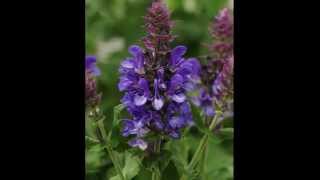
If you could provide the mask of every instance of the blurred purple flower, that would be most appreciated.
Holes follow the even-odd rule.
[[[193,97],[192,100],[195,105],[201,107],[203,114],[208,117],[212,117],[215,115],[215,111],[217,104],[222,109],[228,98],[230,99],[233,93],[233,53],[233,17],[230,11],[225,8],[220,11],[216,17],[215,17],[211,26],[211,34],[214,40],[214,41],[209,47],[211,54],[207,59],[206,62],[201,65],[201,78],[202,84],[198,90],[198,96]]]
[[[100,70],[96,65],[96,57],[94,56],[88,55],[87,57],[86,55],[85,65],[86,71],[87,71],[95,76],[99,76],[101,74]]]
[[[212,27],[212,32],[214,36],[221,38],[228,38],[233,36],[233,17],[229,9],[227,8],[223,8],[225,9],[220,10],[218,14],[214,19]]]

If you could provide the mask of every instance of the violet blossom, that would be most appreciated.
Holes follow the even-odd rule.
[[[200,81],[199,72],[200,74],[200,65],[197,60],[193,58],[185,59],[183,56],[188,49],[184,46],[178,46],[172,49],[170,47],[170,43],[174,38],[171,34],[171,29],[173,24],[170,18],[170,14],[165,6],[162,2],[153,2],[145,17],[145,26],[147,34],[142,40],[145,48],[135,45],[129,46],[129,52],[132,56],[125,59],[121,64],[119,69],[120,79],[118,86],[119,90],[125,93],[121,101],[125,106],[132,119],[127,119],[123,121],[122,135],[126,137],[132,137],[128,144],[133,147],[137,147],[143,150],[147,149],[149,141],[148,135],[156,135],[167,136],[175,139],[181,137],[181,129],[192,124],[192,115],[189,102],[188,103],[186,93],[194,88],[196,83]]]

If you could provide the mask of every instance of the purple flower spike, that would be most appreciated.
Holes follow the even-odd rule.
[[[216,17],[215,17],[213,26],[213,30],[215,35],[221,37],[231,37],[233,34],[233,20],[231,14],[231,12],[226,8],[224,9],[222,9]]]
[[[213,117],[215,114],[215,109],[219,108],[220,111],[225,111],[226,103],[229,101],[233,101],[233,33],[233,17],[231,12],[227,9],[222,9],[214,19],[211,28],[211,34],[214,41],[209,47],[209,50],[211,54],[207,57],[206,64],[202,64],[200,73],[202,84],[200,87],[198,96],[192,98],[194,105],[201,107],[203,114],[208,117]],[[191,70],[187,65],[183,72],[187,72]]]
[[[196,87],[195,83],[198,83],[200,66],[196,59],[193,58],[185,60],[183,56],[188,49],[184,46],[178,46],[173,49],[170,48],[170,42],[174,39],[171,33],[171,28],[173,24],[170,19],[170,14],[162,2],[154,2],[145,17],[145,26],[148,34],[142,40],[144,44],[144,48],[134,45],[129,47],[129,53],[133,56],[124,60],[119,68],[120,78],[118,85],[119,90],[125,92],[121,101],[125,106],[130,115],[132,120],[126,120],[123,126],[122,135],[126,137],[133,136],[135,137],[128,142],[131,147],[137,147],[143,150],[147,148],[146,139],[150,137],[147,134],[166,136],[176,139],[180,137],[180,132],[183,128],[192,124],[192,115],[186,94],[187,92]],[[148,142],[155,140],[149,138]]]

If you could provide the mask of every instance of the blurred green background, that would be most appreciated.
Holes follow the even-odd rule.
[[[143,24],[143,17],[152,0],[86,0],[86,54],[96,55],[102,74],[98,80],[98,89],[103,93],[102,108],[106,117],[106,127],[109,127],[113,116],[113,107],[119,104],[122,94],[117,90],[118,76],[118,68],[120,63],[125,57],[129,56],[127,49],[130,45],[135,44],[141,45],[140,39],[145,35]],[[203,45],[211,41],[208,32],[208,26],[213,17],[217,14],[218,10],[224,7],[228,7],[232,8],[232,2],[228,0],[164,0],[167,4],[171,12],[171,18],[176,22],[172,33],[177,36],[171,47],[182,44],[187,46],[188,50],[186,56],[191,57],[201,56],[207,52]],[[233,166],[232,149],[227,141],[212,139],[209,150],[208,173],[210,170],[210,179],[223,180],[232,179]],[[98,146],[93,145],[86,149],[87,172],[86,180],[97,180],[108,179],[107,174],[111,166],[109,158],[104,154]],[[196,146],[201,136],[188,136],[186,142],[190,146]],[[144,180],[149,178],[141,172],[135,179]],[[169,179],[176,180],[173,170]],[[170,164],[168,168],[174,165]]]

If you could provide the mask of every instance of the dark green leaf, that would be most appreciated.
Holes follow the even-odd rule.
[[[137,156],[133,156],[130,152],[126,151],[125,154],[125,164],[122,170],[123,173],[127,180],[131,180],[133,178],[139,173],[140,169],[140,165],[141,161]],[[121,180],[121,178],[117,175],[111,178],[109,179],[111,180]]]

